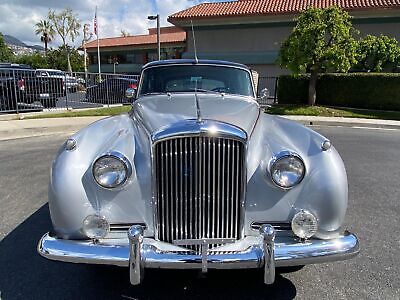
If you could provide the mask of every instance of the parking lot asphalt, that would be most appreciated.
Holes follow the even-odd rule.
[[[203,278],[193,271],[147,270],[143,285],[136,287],[130,286],[128,270],[123,268],[102,266],[78,265],[48,261],[36,254],[36,245],[42,234],[50,229],[51,225],[46,198],[49,170],[53,156],[67,135],[63,134],[14,140],[0,141],[0,299],[169,299],[190,298],[266,299],[400,299],[400,238],[398,233],[400,226],[400,162],[400,130],[316,126],[312,128],[330,138],[344,160],[349,178],[349,204],[345,227],[358,235],[362,252],[354,259],[342,262],[307,266],[296,272],[279,274],[274,285],[266,287],[262,281],[262,273],[254,270],[234,271],[213,271]]]

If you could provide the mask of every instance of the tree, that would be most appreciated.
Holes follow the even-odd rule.
[[[13,59],[13,52],[9,48],[5,42],[3,36],[1,32],[0,33],[0,62],[11,62]]]
[[[54,37],[55,33],[54,29],[50,21],[46,20],[41,20],[41,21],[35,24],[36,29],[35,31],[36,35],[40,35],[41,41],[44,43],[45,53],[47,53],[48,47],[48,43],[52,41]]]
[[[351,22],[351,18],[348,13],[334,6],[324,9],[309,7],[298,16],[295,27],[292,32],[281,47],[278,60],[281,66],[287,68],[296,74],[304,72],[310,72],[308,105],[315,105],[316,95],[316,84],[319,73],[328,71],[335,72],[347,72],[355,62],[355,53],[356,43],[353,37],[354,29]]]
[[[68,71],[72,72],[70,57],[70,49],[73,49],[68,45],[69,39],[73,43],[78,35],[79,37],[79,30],[81,25],[77,17],[70,8],[67,8],[60,12],[61,13],[57,13],[53,10],[49,10],[48,17],[53,26],[55,30],[61,38],[63,47],[66,51],[68,66]]]
[[[368,35],[359,41],[358,41],[356,50],[357,58],[358,63],[356,64],[355,69],[362,70],[366,70],[376,72],[380,72],[384,70],[391,71],[400,63],[400,46],[397,40],[384,35],[376,36]]]
[[[30,54],[28,54],[16,57],[15,61],[16,63],[25,64],[29,65],[35,69],[49,68],[46,57],[41,54],[37,52],[34,53]]]
[[[121,30],[121,35],[120,33],[121,37],[128,37],[132,35],[127,31],[122,29]]]
[[[69,67],[68,64],[64,58],[67,52],[69,52],[70,58],[69,62],[71,66],[74,71],[84,71],[84,58],[77,50],[72,48],[66,49],[62,46],[57,49],[49,51],[47,57],[47,63],[49,68],[57,69],[67,71]]]

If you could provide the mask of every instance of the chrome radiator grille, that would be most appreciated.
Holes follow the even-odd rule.
[[[171,243],[175,240],[210,238],[228,238],[239,239],[241,235],[241,206],[244,176],[243,164],[244,156],[244,146],[242,142],[237,140],[219,137],[189,136],[191,137],[179,137],[159,142],[155,145],[155,168],[157,197],[157,232],[159,240]]]

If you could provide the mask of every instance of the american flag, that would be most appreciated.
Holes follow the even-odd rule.
[[[98,35],[97,30],[97,6],[96,8],[94,20],[94,32],[97,36]]]

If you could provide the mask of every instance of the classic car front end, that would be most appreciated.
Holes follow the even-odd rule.
[[[38,245],[39,254],[49,259],[78,263],[105,264],[129,267],[131,284],[139,284],[143,279],[143,270],[147,268],[185,269],[194,268],[206,273],[208,269],[264,268],[264,283],[274,283],[276,267],[302,265],[348,259],[355,256],[359,250],[357,237],[342,228],[347,206],[347,179],[343,162],[329,140],[308,128],[294,122],[262,113],[255,98],[254,85],[250,70],[243,65],[218,61],[174,60],[150,63],[144,67],[133,108],[129,114],[103,119],[81,130],[65,142],[53,163],[49,191],[49,206],[54,230],[43,236]]]

